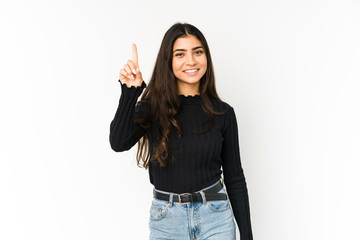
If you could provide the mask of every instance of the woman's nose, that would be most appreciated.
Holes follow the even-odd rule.
[[[194,65],[196,61],[195,60],[194,56],[192,54],[188,54],[188,56],[186,60],[186,63],[190,65]]]

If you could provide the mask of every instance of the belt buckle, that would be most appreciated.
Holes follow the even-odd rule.
[[[191,197],[192,202],[193,202],[192,195],[191,193],[180,193],[182,194],[178,194],[179,202],[180,205],[183,205],[187,203],[182,203],[181,200],[181,195],[190,195]]]

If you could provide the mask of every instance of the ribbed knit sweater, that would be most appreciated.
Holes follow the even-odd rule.
[[[234,109],[226,102],[211,98],[214,110],[227,112],[222,115],[214,115],[215,120],[212,128],[204,134],[199,134],[192,132],[206,130],[209,125],[200,125],[205,121],[207,116],[200,104],[200,95],[188,96],[180,94],[181,106],[175,118],[181,127],[183,135],[181,139],[177,137],[178,131],[173,125],[170,132],[170,144],[175,153],[176,163],[170,163],[170,153],[167,159],[168,163],[167,167],[162,167],[150,161],[149,166],[149,179],[156,189],[175,193],[196,192],[218,181],[223,173],[224,181],[236,222],[239,228],[241,240],[253,240],[251,224],[249,201],[247,186],[240,159],[237,121]],[[157,136],[155,125],[146,130],[134,122],[134,119],[149,112],[150,104],[141,104],[137,100],[146,86],[145,80],[142,85],[128,87],[125,83],[121,84],[121,94],[117,110],[110,126],[110,133],[109,137],[111,148],[117,152],[129,150],[135,145],[146,132],[149,136],[150,154],[152,154],[151,149]]]

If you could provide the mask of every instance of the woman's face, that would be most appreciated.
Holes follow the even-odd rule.
[[[195,85],[199,88],[200,80],[205,73],[207,69],[207,60],[204,47],[202,45],[201,41],[192,35],[183,37],[176,39],[173,46],[173,57],[172,64],[173,72],[178,81],[178,84],[188,84]]]

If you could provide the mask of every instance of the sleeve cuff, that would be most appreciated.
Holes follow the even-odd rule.
[[[146,88],[147,85],[144,80],[141,85],[142,86],[136,86],[136,87],[133,85],[130,87],[127,86],[126,83],[121,83],[119,79],[118,81],[121,86],[121,94],[125,99],[129,99],[136,100],[141,94],[144,88]]]

